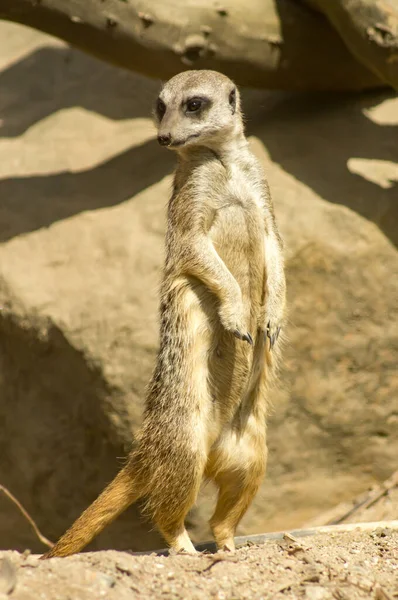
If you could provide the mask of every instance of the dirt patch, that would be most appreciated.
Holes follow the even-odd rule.
[[[358,531],[314,536],[306,538],[271,541],[259,546],[243,546],[233,555],[227,553],[201,554],[197,557],[185,556],[132,555],[126,552],[106,551],[82,554],[64,559],[56,559],[40,562],[38,556],[25,556],[16,552],[1,552],[0,557],[15,565],[14,589],[10,594],[11,600],[46,600],[97,599],[102,597],[120,600],[139,596],[142,600],[155,598],[226,599],[290,599],[329,600],[390,599],[398,596],[398,532],[387,529],[377,529],[369,533]]]

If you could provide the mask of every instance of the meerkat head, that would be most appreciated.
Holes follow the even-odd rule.
[[[177,151],[192,146],[207,146],[214,149],[221,144],[231,140],[231,136],[242,134],[243,128],[242,116],[240,109],[240,96],[235,84],[226,76],[214,71],[204,70],[193,70],[180,73],[168,81],[162,89],[157,100],[154,112],[154,116],[158,131],[158,140],[160,144]]]

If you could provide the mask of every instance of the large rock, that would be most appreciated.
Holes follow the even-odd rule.
[[[0,24],[0,56],[8,52],[11,65],[0,74],[0,112],[4,117],[0,147],[0,446],[0,480],[23,502],[48,538],[56,538],[116,473],[140,421],[145,390],[156,355],[159,269],[162,262],[166,204],[170,189],[173,155],[157,147],[147,115],[158,84],[117,71],[20,27]],[[332,505],[362,491],[375,480],[386,478],[396,467],[398,436],[396,360],[398,270],[397,251],[376,225],[346,207],[329,203],[272,161],[276,151],[278,161],[297,175],[301,154],[299,132],[316,141],[321,122],[330,120],[320,100],[297,111],[295,98],[252,94],[247,100],[251,115],[252,145],[267,170],[286,247],[290,305],[289,340],[280,388],[273,393],[274,412],[269,425],[270,465],[263,489],[240,527],[242,533],[296,526]],[[142,549],[163,544],[134,506],[96,540],[93,546]],[[0,496],[0,543],[2,547],[43,549],[14,506]],[[341,103],[333,107],[334,132],[331,145],[349,134],[351,112],[363,110],[359,103]],[[189,521],[196,539],[208,537],[207,521],[214,499],[208,487]],[[271,128],[256,108],[260,99],[273,122]],[[316,145],[311,156],[313,172],[324,157],[316,158]],[[308,173],[308,148],[302,158],[302,172]],[[30,54],[24,58],[24,35]],[[361,136],[361,120],[355,134]]]

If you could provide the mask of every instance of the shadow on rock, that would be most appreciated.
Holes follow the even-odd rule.
[[[0,378],[0,457],[0,480],[23,504],[49,539],[55,540],[89,504],[118,471],[121,461],[111,457],[124,457],[130,448],[131,431],[115,427],[112,418],[112,408],[107,399],[111,392],[99,369],[92,366],[85,355],[70,344],[60,329],[48,320],[22,320],[4,313],[0,318],[0,373],[6,373],[8,377]],[[162,546],[161,539],[142,518],[138,507],[133,507],[92,543],[91,549],[109,548],[145,550]],[[42,552],[44,548],[35,537],[30,526],[7,498],[0,496],[1,547]]]
[[[2,122],[0,129],[0,137],[15,137],[21,135],[30,127],[58,110],[77,106],[115,120],[150,116],[150,111],[160,85],[159,81],[153,80],[125,71],[104,63],[76,50],[68,48],[45,47],[37,50],[0,73],[0,111]],[[30,110],[25,110],[28,102]]]
[[[2,199],[0,207],[0,242],[7,241],[15,236],[48,226],[57,221],[68,218],[81,212],[113,206],[127,200],[158,181],[172,171],[175,159],[171,152],[161,151],[156,141],[151,140],[139,146],[131,148],[100,165],[82,172],[74,173],[69,172],[13,178],[0,180],[0,195]],[[158,153],[162,153],[162,159]]]
[[[386,99],[390,99],[391,94],[371,93],[360,95],[312,95],[284,94],[276,104],[268,96],[248,93],[248,133],[259,137],[269,151],[271,159],[286,171],[311,188],[325,200],[346,206],[375,223],[394,244],[398,245],[398,183],[394,180],[386,183],[392,187],[382,187],[382,183],[376,181],[379,175],[375,161],[385,161],[398,162],[398,147],[397,143],[398,129],[397,125],[379,124],[371,120],[365,112]],[[363,160],[363,170],[368,171],[365,177],[350,171],[347,165],[351,158]]]

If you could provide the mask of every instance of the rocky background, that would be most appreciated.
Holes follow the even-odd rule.
[[[155,142],[149,113],[160,83],[102,64],[41,33],[1,22],[0,31],[0,481],[25,505],[45,535],[55,540],[116,473],[140,423],[144,393],[156,355],[159,269],[162,262],[166,204],[170,190],[173,156]],[[267,172],[286,249],[290,314],[284,371],[272,401],[274,409],[269,425],[270,460],[267,478],[255,502],[240,526],[239,534],[298,527],[383,480],[398,467],[398,379],[396,367],[398,344],[398,191],[398,99],[388,92],[359,95],[304,95],[244,91],[244,102],[250,139]],[[91,548],[148,549],[164,545],[150,524],[143,521],[138,507],[133,507],[95,541]],[[41,552],[43,547],[13,504],[0,494],[0,548]],[[196,542],[209,537],[207,522],[215,496],[207,486],[190,518],[190,529]]]

